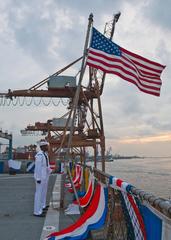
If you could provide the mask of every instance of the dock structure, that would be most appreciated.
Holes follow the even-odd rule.
[[[8,155],[8,159],[11,159],[12,157],[12,134],[7,133],[9,132],[3,132],[0,128],[0,138],[7,139],[9,142],[9,148]]]

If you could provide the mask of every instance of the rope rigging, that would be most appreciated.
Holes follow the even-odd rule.
[[[52,98],[48,98],[46,101],[43,97],[17,97],[10,99],[11,98],[6,98],[6,96],[0,96],[0,106],[29,106],[33,105],[38,106],[44,105],[45,106],[59,106],[60,102],[63,106],[67,106],[69,102],[69,99],[64,100],[63,98],[56,99]]]

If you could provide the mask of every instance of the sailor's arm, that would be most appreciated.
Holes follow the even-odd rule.
[[[41,177],[42,171],[41,172],[42,168],[42,158],[41,154],[37,154],[35,158],[35,181],[36,179],[37,183],[41,183],[41,181],[42,175]]]

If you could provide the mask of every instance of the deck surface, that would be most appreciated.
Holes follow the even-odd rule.
[[[33,209],[35,186],[34,180],[32,174],[20,174],[16,175],[0,174],[0,239],[11,240],[39,240],[41,235],[44,224],[45,218],[39,218],[33,216]],[[51,175],[49,182],[49,186],[47,198],[48,202],[50,200],[51,194],[56,177],[56,175]]]

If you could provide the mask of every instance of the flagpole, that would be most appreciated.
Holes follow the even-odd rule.
[[[72,114],[73,111],[73,115],[71,121],[71,127],[68,142],[67,149],[66,158],[69,159],[69,149],[71,145],[74,129],[74,124],[76,113],[77,108],[80,94],[81,87],[81,83],[83,78],[86,67],[86,61],[87,49],[89,41],[90,33],[93,21],[93,15],[92,12],[89,16],[88,21],[89,19],[87,30],[85,43],[84,48],[82,63],[80,73],[79,79],[76,91],[73,102],[73,105],[71,111],[70,118]],[[67,171],[68,171],[71,184],[74,191],[75,196],[78,203],[80,206],[78,196],[74,185],[72,180],[71,173],[69,167],[67,167]],[[62,191],[61,202],[62,204],[60,205],[63,205],[64,197],[64,191]]]
[[[81,68],[79,80],[76,92],[74,99],[73,106],[73,111],[74,109],[73,115],[71,127],[69,138],[68,145],[68,147],[70,147],[72,139],[73,132],[74,128],[74,120],[77,108],[79,97],[81,86],[81,84],[86,67],[85,60],[86,62],[87,49],[89,40],[90,32],[92,26],[93,20],[93,14],[91,13],[88,20],[89,20],[87,31],[85,43],[83,57]]]

